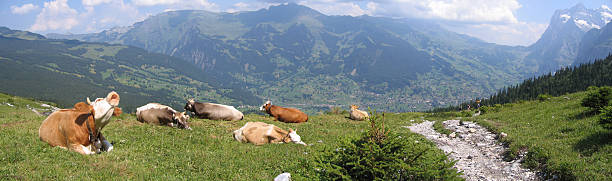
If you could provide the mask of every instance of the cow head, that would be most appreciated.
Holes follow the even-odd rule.
[[[194,112],[195,110],[194,106],[195,102],[194,99],[191,99],[187,100],[187,102],[184,108],[187,111]]]
[[[351,110],[355,110],[359,108],[359,106],[355,105],[351,105],[350,108],[351,106]]]
[[[90,101],[89,96],[87,99],[87,103],[91,105],[95,111],[95,113],[94,118],[97,124],[101,121],[105,121],[109,120],[111,116],[112,116],[116,106],[118,106],[120,98],[118,94],[117,93],[113,91],[108,94],[106,98],[97,98],[94,102]]]
[[[264,112],[268,112],[266,111],[269,110],[271,106],[271,102],[269,99],[267,102],[260,107],[260,111]]]
[[[190,118],[189,115],[186,114],[186,112],[175,112],[173,116],[174,121],[177,122],[178,128],[190,130],[192,130],[189,126],[187,120]]]
[[[289,131],[288,135],[291,140],[291,142],[298,144],[304,145],[306,146],[307,144],[301,141],[301,137],[296,133],[297,129],[295,130],[294,130],[290,128]]]
[[[89,122],[91,121],[93,123],[84,123],[87,127],[89,135],[90,134],[88,139],[89,139],[92,144],[91,151],[96,153],[100,153],[101,144],[101,140],[99,138],[99,131],[98,133],[94,132],[96,131],[95,125],[95,121],[94,119],[95,115],[95,111],[93,106],[89,104],[83,102],[79,102],[74,105],[74,109],[77,111],[82,112],[87,114],[84,115],[87,115],[87,120],[83,120]]]

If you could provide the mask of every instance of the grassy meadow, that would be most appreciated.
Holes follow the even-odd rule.
[[[64,180],[69,179],[158,179],[182,180],[187,179],[222,180],[269,180],[284,172],[291,172],[293,180],[317,180],[313,158],[324,149],[335,149],[344,140],[358,137],[369,128],[367,122],[350,120],[337,109],[335,114],[323,114],[311,115],[308,123],[294,124],[276,122],[269,116],[250,114],[241,121],[216,121],[201,119],[190,119],[191,131],[145,124],[136,121],[134,115],[126,114],[114,119],[102,132],[116,147],[111,152],[87,156],[57,148],[52,148],[38,139],[38,128],[45,117],[37,115],[26,107],[40,108],[41,102],[0,94],[0,180],[9,179],[27,180],[56,179]],[[587,94],[583,92],[553,98],[543,101],[526,101],[489,107],[488,111],[479,116],[461,119],[465,121],[475,121],[495,132],[503,132],[509,135],[501,140],[511,147],[506,156],[510,158],[526,152],[525,165],[560,177],[565,180],[607,180],[612,178],[612,131],[605,129],[598,124],[598,115],[590,113],[579,103]],[[261,121],[274,124],[284,129],[292,128],[297,130],[303,141],[313,146],[305,146],[293,144],[270,144],[261,146],[239,143],[233,139],[232,132],[250,121]],[[470,112],[449,112],[445,113],[385,113],[386,127],[410,139],[429,146],[434,154],[444,154],[432,143],[402,127],[425,120],[437,120],[456,119],[460,116],[467,116]],[[433,126],[440,132],[448,131],[439,124]],[[15,106],[7,106],[7,102]]]
[[[523,165],[541,170],[558,176],[565,180],[612,180],[612,130],[607,130],[598,124],[599,117],[597,114],[589,113],[588,109],[580,105],[581,100],[586,96],[586,91],[552,98],[542,101],[535,100],[494,106],[482,115],[463,120],[476,121],[496,132],[503,132],[509,134],[503,141],[509,144],[511,150],[506,154],[510,158],[515,157],[522,151],[527,151],[527,156]]]
[[[313,156],[325,148],[333,148],[346,138],[356,138],[367,129],[367,122],[350,120],[345,118],[349,114],[327,114],[313,115],[307,123],[299,124],[290,124],[273,121],[272,117],[252,114],[246,116],[244,121],[216,121],[200,119],[190,119],[190,126],[194,129],[190,131],[161,126],[143,124],[137,121],[133,115],[125,114],[116,118],[102,131],[114,145],[114,150],[106,153],[86,156],[59,148],[52,148],[38,139],[38,128],[46,117],[37,115],[30,110],[26,109],[27,105],[38,108],[41,103],[21,98],[0,94],[0,180],[8,179],[27,180],[87,180],[91,179],[128,180],[166,179],[175,180],[195,179],[202,180],[270,180],[280,173],[291,172],[293,180],[311,180],[316,179],[312,164]],[[294,144],[270,144],[261,146],[239,143],[233,139],[232,132],[244,125],[248,121],[261,121],[274,124],[284,129],[292,128],[297,130],[303,141],[313,146],[305,146]],[[412,124],[409,120],[413,119],[419,122],[424,113],[385,114],[386,126],[410,139],[430,146],[432,151],[438,154],[444,154],[431,143],[425,140],[422,136],[410,133],[408,129],[400,127]],[[7,106],[5,102],[10,102],[14,107]]]

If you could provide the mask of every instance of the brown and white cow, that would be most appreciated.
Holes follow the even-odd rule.
[[[103,127],[108,124],[111,116],[120,114],[121,110],[116,107],[119,102],[119,95],[115,92],[110,92],[106,98],[98,98],[94,103],[87,98],[88,104],[81,102],[77,103],[73,109],[62,109],[54,112],[45,119],[39,129],[39,138],[53,147],[58,146],[62,148],[73,150],[82,154],[92,154],[101,151],[110,151],[114,148],[104,137],[100,132]]]
[[[358,110],[359,106],[355,105],[351,105],[350,115],[350,119],[357,120],[361,121],[366,119],[370,117],[369,116],[367,112],[360,110]]]
[[[265,104],[260,107],[260,111],[261,111],[265,112],[274,117],[277,121],[289,123],[298,123],[307,122],[308,120],[308,115],[301,111],[297,109],[293,108],[285,108],[280,106],[272,105],[271,106],[271,101],[267,101]]]
[[[257,145],[262,145],[268,143],[287,143],[292,142],[297,144],[306,145],[305,143],[301,141],[301,137],[294,130],[290,129],[286,131],[274,125],[261,122],[247,122],[244,126],[239,129],[234,131],[233,135],[236,140],[243,143],[251,143]]]
[[[136,113],[138,121],[145,123],[160,125],[166,125],[172,127],[177,127],[183,129],[192,130],[189,126],[187,121],[190,117],[184,113],[186,112],[178,112],[168,106],[157,103],[149,103],[149,104],[142,106],[138,108]]]
[[[196,116],[200,118],[214,120],[224,120],[229,121],[242,120],[244,116],[242,112],[238,111],[237,109],[232,106],[222,105],[223,104],[205,103],[196,102],[192,99],[187,101],[184,110],[192,112]]]

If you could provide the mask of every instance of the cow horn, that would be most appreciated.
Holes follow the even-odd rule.
[[[89,97],[86,98],[88,99],[86,99],[88,104],[91,105],[92,104]]]

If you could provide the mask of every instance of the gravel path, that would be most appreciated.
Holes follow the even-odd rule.
[[[527,169],[520,168],[520,160],[508,162],[502,160],[502,155],[505,149],[501,144],[496,141],[496,136],[483,127],[471,122],[465,122],[461,126],[459,120],[448,120],[443,123],[445,127],[456,133],[454,138],[436,132],[432,127],[434,122],[428,121],[407,127],[413,132],[424,135],[428,139],[436,143],[439,148],[448,153],[451,159],[458,160],[454,167],[464,173],[463,177],[469,180],[537,180],[536,174]]]

